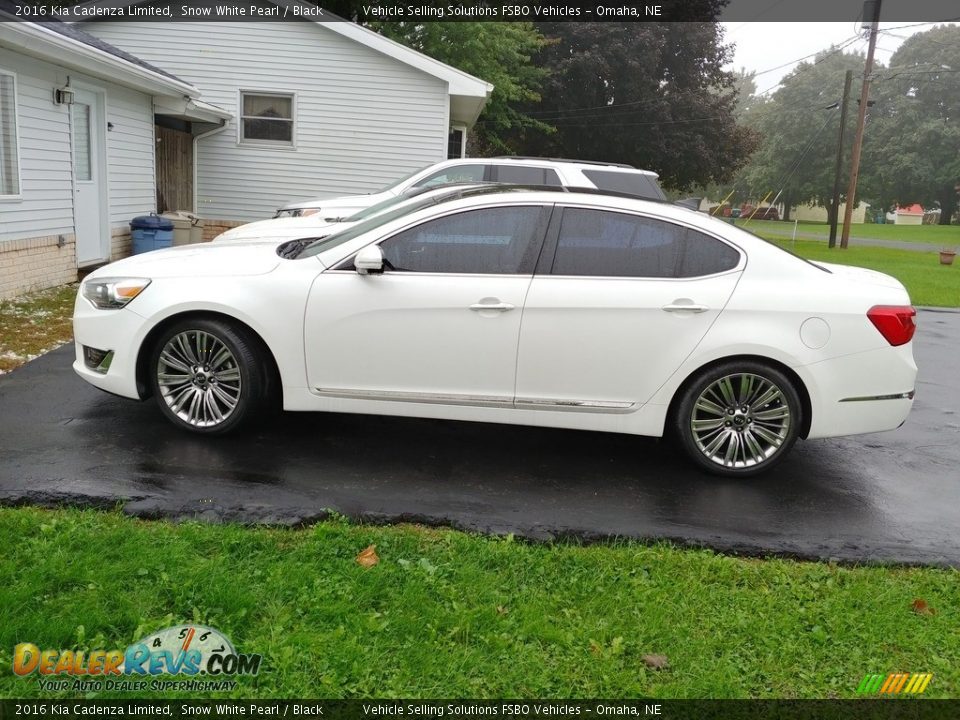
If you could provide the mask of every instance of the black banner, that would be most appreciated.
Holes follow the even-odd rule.
[[[338,3],[339,16],[325,9],[323,1],[283,0],[102,0],[77,4],[71,0],[0,0],[0,21],[164,21],[299,22],[381,21],[402,22],[469,21],[514,22],[518,21],[655,22],[727,21],[736,22],[804,22],[821,21],[854,22],[863,18],[864,0],[647,0],[617,1],[575,0],[534,2],[491,0],[357,0],[346,5]],[[955,0],[882,0],[881,20],[898,22],[946,22],[960,20],[960,4]]]
[[[546,718],[567,720],[588,718],[658,718],[682,720],[765,720],[891,720],[905,718],[916,720],[954,720],[960,716],[960,701],[942,701],[914,698],[866,699],[860,700],[789,701],[785,700],[482,700],[398,700],[382,701],[360,700],[152,700],[0,700],[0,720],[11,718],[84,718],[99,717],[224,718],[228,717],[360,720],[395,720],[399,718],[441,718],[445,720],[472,720],[479,718],[518,720]]]

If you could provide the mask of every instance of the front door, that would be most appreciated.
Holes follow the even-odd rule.
[[[74,102],[70,107],[74,177],[74,212],[77,262],[79,267],[109,260],[109,236],[106,220],[107,180],[104,166],[105,135],[102,96],[90,91],[78,89],[75,93]]]
[[[392,236],[379,244],[385,258],[385,271],[378,275],[361,275],[349,268],[322,273],[313,284],[305,316],[305,346],[310,389],[320,395],[351,398],[467,405],[510,405],[513,399],[517,350],[523,306],[541,244],[548,211],[536,206],[472,209],[432,219]]]

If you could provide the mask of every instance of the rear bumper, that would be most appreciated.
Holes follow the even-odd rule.
[[[895,429],[905,421],[912,407],[917,371],[912,352],[912,342],[900,347],[889,347],[828,360],[795,369],[810,391],[812,417],[808,438],[816,438],[869,433]]]

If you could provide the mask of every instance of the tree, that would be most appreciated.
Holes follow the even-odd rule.
[[[811,61],[801,63],[782,80],[781,86],[766,103],[751,103],[749,112],[744,114],[744,122],[761,133],[763,139],[760,147],[737,178],[740,184],[749,187],[753,196],[760,197],[772,192],[771,199],[778,194],[786,209],[785,219],[789,219],[790,208],[801,203],[811,203],[827,208],[831,220],[836,210],[832,205],[836,152],[844,74],[848,69],[862,72],[865,57],[856,53],[844,53],[834,47],[819,54]],[[846,138],[852,138],[856,119],[856,99],[851,97]],[[826,109],[835,103],[836,108]]]
[[[871,110],[864,147],[863,193],[877,198],[886,208],[895,203],[902,205],[918,202],[928,207],[936,203],[941,207],[940,224],[949,224],[958,206],[957,188],[960,183],[960,25],[943,25],[909,37],[891,58],[889,68],[879,73],[873,86],[875,105]]]
[[[552,72],[543,84],[541,104],[524,107],[529,114],[557,127],[556,133],[527,132],[513,142],[523,153],[626,163],[657,171],[665,185],[681,188],[729,178],[753,148],[753,134],[736,123],[733,113],[736,101],[732,74],[723,70],[729,51],[715,22],[632,23],[544,22],[535,25],[549,39],[534,61]]]
[[[507,133],[531,128],[541,132],[550,131],[550,126],[517,109],[520,105],[537,103],[540,99],[537,89],[548,71],[531,63],[531,56],[543,47],[545,41],[529,22],[498,23],[466,21],[460,22],[377,22],[368,23],[371,29],[442,62],[494,84],[494,90],[475,128],[475,133],[480,145],[488,150],[504,152],[511,149],[504,138]]]

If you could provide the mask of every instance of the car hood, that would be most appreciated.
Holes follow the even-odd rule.
[[[249,223],[227,231],[219,235],[213,242],[217,243],[241,241],[273,240],[278,241],[297,238],[328,235],[337,223],[331,223],[319,217],[312,216],[308,217],[288,217],[265,220]]]
[[[850,281],[898,289],[904,289],[903,283],[889,275],[865,268],[816,261],[815,264],[828,270],[835,275],[842,281]]]
[[[331,210],[340,215],[342,210],[359,210],[396,196],[395,192],[385,191],[369,194],[337,197],[317,198],[289,203],[282,208],[283,210],[320,208],[322,216],[329,217]]]
[[[195,277],[248,276],[270,273],[282,260],[276,255],[276,243],[248,243],[244,244],[202,244],[173,247],[132,256],[105,266],[94,272],[91,277],[124,276],[154,278],[171,277]]]

